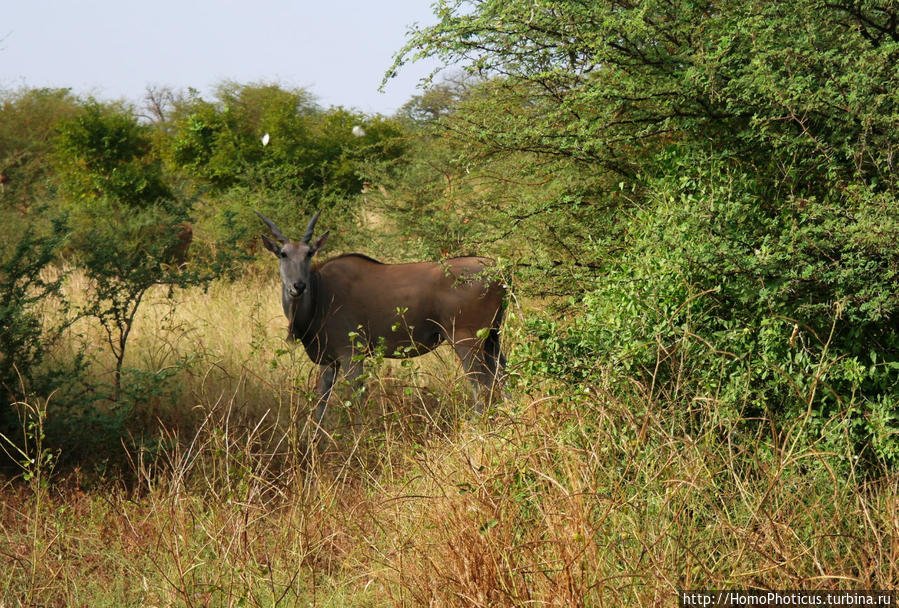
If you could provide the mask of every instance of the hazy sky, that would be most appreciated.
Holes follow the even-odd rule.
[[[391,114],[416,92],[416,85],[436,64],[407,64],[380,94],[377,89],[386,69],[391,65],[393,54],[403,45],[408,27],[415,22],[425,25],[435,22],[429,0],[199,0],[159,0],[138,3],[127,0],[0,0],[0,88],[39,87],[70,87],[78,94],[92,94],[102,99],[125,98],[138,103],[148,85],[197,88],[206,96],[214,84],[226,79],[242,82],[265,81],[306,88],[325,106],[340,105],[370,113]]]

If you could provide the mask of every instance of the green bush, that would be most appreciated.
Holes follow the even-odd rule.
[[[161,161],[152,153],[151,127],[139,124],[127,108],[88,101],[77,116],[60,124],[55,142],[56,172],[60,177],[67,196],[76,205],[88,205],[100,198],[109,197],[128,207],[142,207],[173,196],[163,178]]]
[[[899,237],[898,211],[876,192],[857,199],[856,206],[798,198],[774,205],[765,178],[743,172],[738,163],[707,160],[681,147],[664,152],[659,176],[648,180],[650,194],[630,218],[628,248],[610,265],[601,285],[572,302],[582,311],[569,326],[543,319],[532,320],[532,330],[540,340],[529,362],[531,373],[546,373],[589,382],[611,367],[622,378],[639,377],[655,393],[687,408],[697,401],[712,399],[736,415],[773,422],[785,434],[793,422],[809,414],[807,441],[818,441],[844,458],[857,456],[899,465],[899,426],[895,407],[899,390],[899,337],[896,280],[899,258],[893,245]]]
[[[0,346],[0,433],[11,438],[18,437],[19,414],[13,403],[30,398],[46,398],[59,383],[58,376],[41,367],[66,318],[65,303],[58,298],[62,277],[47,279],[43,273],[54,259],[57,249],[67,234],[63,222],[56,222],[50,235],[40,235],[27,228],[17,242],[0,253]],[[45,306],[63,314],[53,315],[60,320],[55,326],[44,326],[41,310]]]
[[[38,211],[38,207],[49,204],[55,189],[53,165],[51,161],[56,126],[61,122],[71,118],[79,112],[79,101],[66,89],[23,89],[9,92],[0,92],[0,170],[5,182],[0,189],[0,210],[7,212],[15,209],[27,215],[30,211]],[[5,217],[3,235],[18,224],[12,217]]]
[[[472,188],[504,196],[507,233],[533,239],[533,217],[546,224],[543,252],[555,246],[555,260],[533,256],[521,261],[579,281],[569,285],[573,303],[564,322],[547,318],[532,321],[532,331],[542,340],[526,346],[525,371],[587,382],[599,380],[598,368],[613,366],[625,386],[636,376],[645,391],[689,408],[711,400],[730,412],[767,420],[777,445],[793,432],[844,457],[897,464],[899,329],[897,173],[894,166],[899,148],[899,71],[899,14],[890,2],[826,2],[816,0],[782,3],[563,1],[539,6],[527,1],[487,0],[474,5],[461,1],[440,4],[437,24],[413,31],[396,64],[428,54],[457,64],[480,81],[437,121],[456,165],[482,177]],[[517,194],[529,169],[561,166],[566,159],[573,169],[545,181],[530,179],[531,195]],[[518,164],[519,170],[484,171],[503,162]]]
[[[363,158],[374,155],[396,156],[403,150],[397,145],[398,125],[380,117],[369,117],[341,108],[319,109],[309,93],[301,89],[286,89],[274,84],[242,84],[227,82],[218,87],[213,102],[194,97],[179,106],[166,154],[173,170],[183,172],[219,193],[238,187],[266,195],[279,193],[300,198],[312,193],[349,195],[357,193],[363,188],[357,165]],[[357,137],[351,133],[353,125],[365,125],[365,136]],[[265,145],[261,140],[267,133],[268,139]]]

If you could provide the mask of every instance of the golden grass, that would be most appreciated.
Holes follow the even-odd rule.
[[[899,508],[896,477],[872,483],[832,472],[827,456],[809,447],[788,453],[772,451],[763,436],[748,438],[738,431],[739,421],[721,421],[709,400],[688,425],[679,404],[646,399],[637,391],[626,401],[595,386],[577,386],[551,394],[515,392],[485,420],[470,420],[471,405],[458,367],[449,352],[439,352],[412,366],[391,362],[375,368],[364,408],[344,407],[335,399],[328,425],[331,435],[318,450],[307,450],[295,431],[308,417],[313,370],[302,352],[286,348],[275,280],[265,277],[179,293],[173,308],[159,292],[149,300],[136,326],[129,366],[179,366],[177,399],[149,406],[162,423],[159,448],[131,452],[131,483],[84,483],[85,471],[71,470],[65,479],[48,482],[40,461],[30,467],[31,480],[9,479],[0,492],[0,606],[622,606],[675,605],[677,589],[722,588],[822,589],[891,587],[899,578]],[[85,324],[72,339],[95,339],[96,329]],[[28,404],[37,414],[46,404]]]

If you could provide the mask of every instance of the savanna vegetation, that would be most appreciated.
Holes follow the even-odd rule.
[[[138,105],[83,98],[64,90],[5,90],[0,101],[0,445],[0,606],[525,606],[675,605],[679,589],[894,589],[899,578],[899,178],[899,8],[881,0],[797,0],[793,2],[448,0],[434,5],[436,25],[412,29],[387,76],[419,57],[438,57],[450,68],[391,118],[319,106],[310,92],[270,83],[222,83],[212,96],[153,88]],[[511,292],[502,336],[509,359],[506,398],[479,419],[451,350],[404,362],[374,357],[362,403],[345,390],[331,402],[326,438],[316,447],[307,442],[315,372],[303,351],[286,344],[274,262],[258,245],[257,209],[295,236],[317,208],[333,254],[356,250],[386,261],[433,259],[474,252],[496,258]]]

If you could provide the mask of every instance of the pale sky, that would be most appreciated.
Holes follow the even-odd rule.
[[[391,114],[416,93],[417,82],[434,68],[436,63],[406,65],[380,94],[377,89],[396,51],[403,45],[408,27],[414,23],[426,25],[436,22],[428,0],[170,0],[159,0],[138,3],[128,0],[0,0],[0,90],[27,87],[69,87],[77,94],[140,102],[148,85],[198,89],[207,99],[212,86],[225,79],[243,83],[266,81],[309,90],[323,106],[339,105],[369,113]]]

